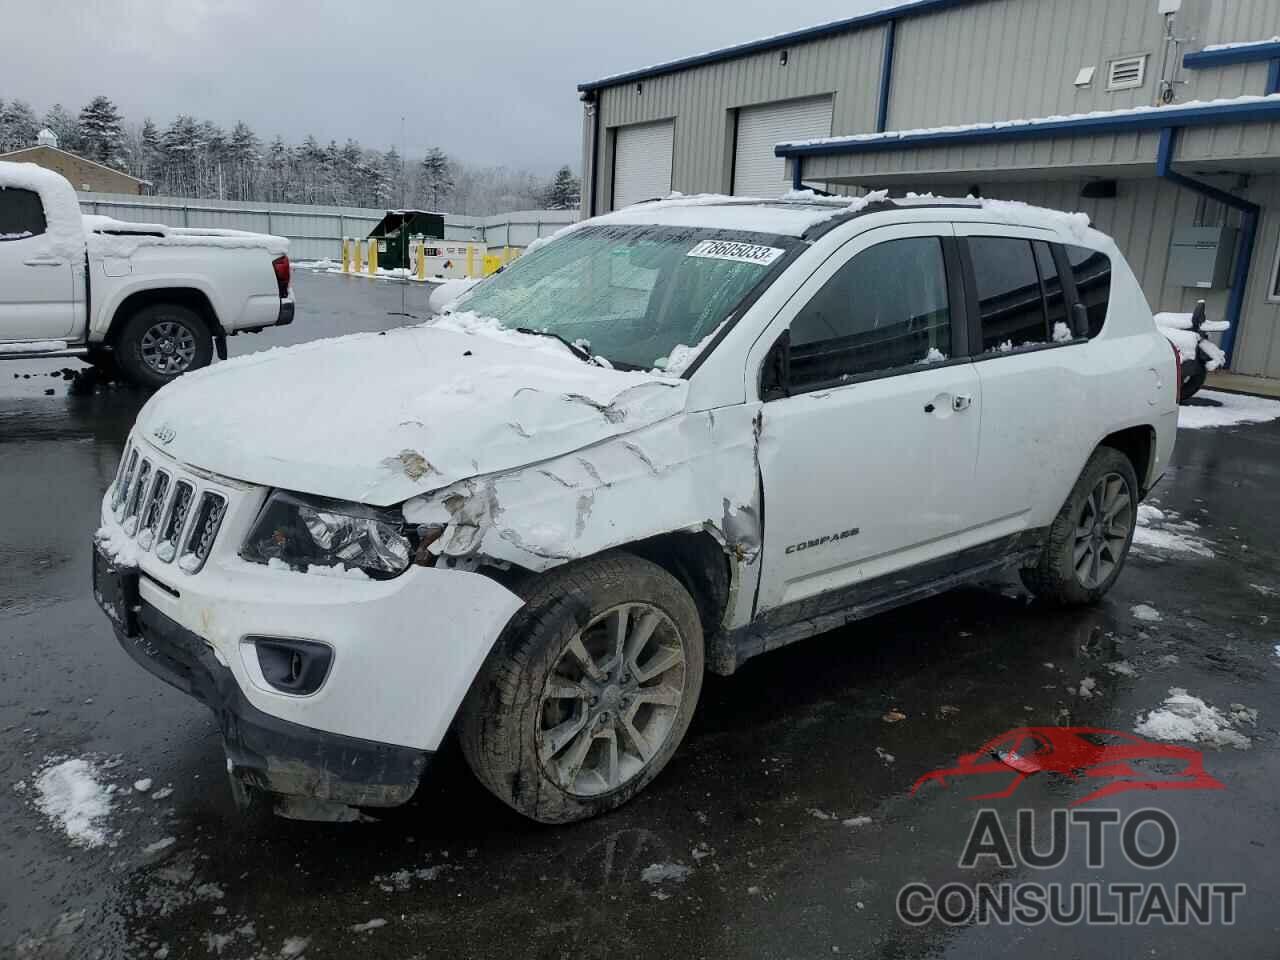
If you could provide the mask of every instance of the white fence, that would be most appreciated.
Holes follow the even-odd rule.
[[[340,259],[343,237],[366,237],[386,212],[380,209],[277,203],[245,202],[172,197],[82,192],[78,194],[83,213],[108,216],[125,221],[161,223],[172,226],[204,227],[245,230],[279,235],[290,239],[290,255],[293,260]],[[480,217],[445,214],[445,239],[484,242],[490,248],[525,247],[536,238],[549,235],[579,218],[577,210],[534,210]]]

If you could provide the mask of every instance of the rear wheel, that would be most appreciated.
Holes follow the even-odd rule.
[[[695,602],[676,579],[652,562],[620,552],[550,573],[534,582],[522,609],[499,639],[459,712],[460,743],[470,767],[489,790],[526,817],[545,823],[562,823],[585,819],[623,805],[661,772],[685,735],[700,693],[703,673],[703,638]]]
[[[142,386],[161,387],[184,373],[209,365],[212,358],[212,337],[204,319],[191,308],[176,304],[153,304],[138,311],[127,321],[116,342],[115,357],[123,373],[131,381]]]
[[[1035,565],[1022,571],[1023,583],[1039,598],[1068,606],[1094,603],[1107,592],[1118,577],[1127,556],[1134,534],[1139,496],[1136,473],[1128,457],[1113,448],[1103,446],[1094,452],[1050,529],[1049,537]]]

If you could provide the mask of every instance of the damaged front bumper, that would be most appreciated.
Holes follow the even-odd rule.
[[[391,807],[410,800],[433,752],[337,735],[277,718],[254,707],[243,694],[230,668],[222,663],[210,644],[139,598],[136,570],[117,568],[95,551],[95,594],[114,627],[118,641],[127,654],[148,671],[211,708],[221,728],[234,795],[241,806],[251,806],[257,794],[270,795],[281,812],[326,819],[342,818],[342,807]]]

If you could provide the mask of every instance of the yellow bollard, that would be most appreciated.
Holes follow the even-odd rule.
[[[378,256],[379,252],[378,245],[378,240],[374,238],[369,238],[368,266],[368,274],[371,276],[376,276],[378,272]]]
[[[350,273],[350,257],[349,238],[342,238],[342,253],[341,257],[342,265],[341,269],[343,273]]]
[[[359,239],[353,239],[354,267],[354,272],[359,273],[363,271],[363,242]]]
[[[426,266],[425,241],[421,241],[417,247],[417,279],[424,282],[426,278]]]

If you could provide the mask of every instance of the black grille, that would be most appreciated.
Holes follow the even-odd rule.
[[[194,494],[194,487],[188,482],[179,480],[176,485],[172,502],[168,515],[163,524],[162,532],[155,551],[158,558],[165,562],[172,562],[175,556],[179,539],[186,524]]]

